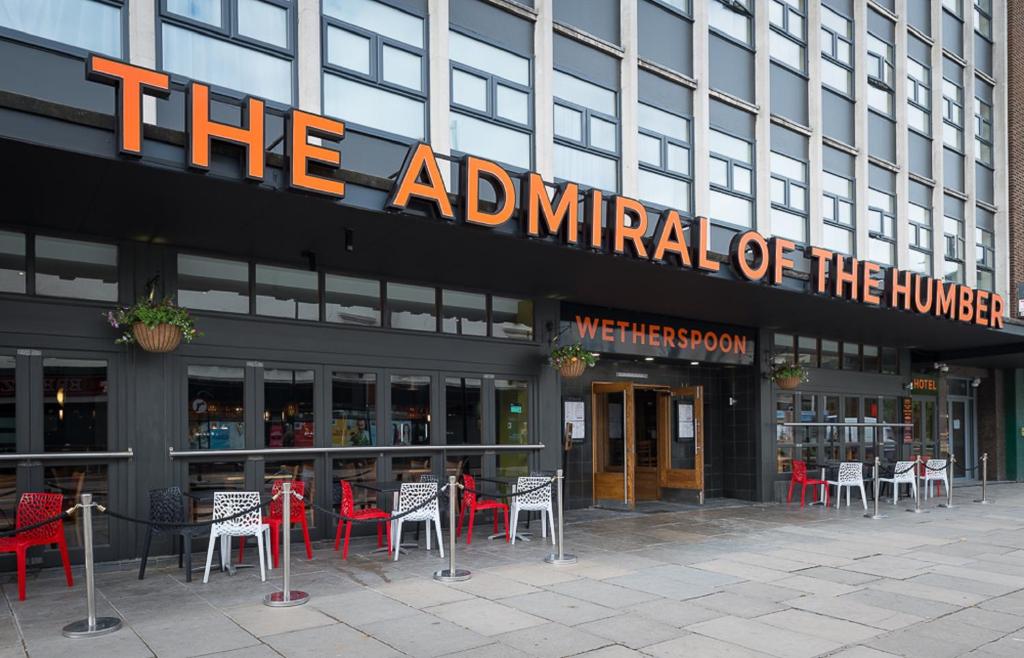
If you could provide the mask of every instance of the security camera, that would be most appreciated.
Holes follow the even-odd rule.
[[[948,364],[937,362],[933,363],[933,369],[940,372],[945,373],[949,372],[949,368]]]
[[[977,377],[971,381],[971,384],[972,388],[977,388],[981,385],[982,381],[981,378]]]

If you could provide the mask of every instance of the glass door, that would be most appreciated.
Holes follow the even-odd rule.
[[[974,463],[974,444],[973,421],[970,414],[971,400],[953,398],[949,399],[949,427],[951,451],[955,456],[957,461],[954,467],[954,477],[961,478],[966,476],[965,466]]]
[[[699,490],[703,501],[704,478],[703,395],[702,386],[674,388],[662,396],[661,413],[663,428],[661,432],[660,485],[666,488]]]
[[[593,450],[593,500],[619,503],[631,507],[635,506],[635,442],[633,385],[629,383],[594,383],[592,390],[592,406],[594,435]]]

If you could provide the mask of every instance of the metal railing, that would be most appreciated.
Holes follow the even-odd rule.
[[[124,451],[104,452],[62,452],[40,453],[16,453],[0,454],[0,462],[24,462],[47,461],[80,460],[92,460],[133,459],[134,455],[132,447]]]
[[[860,422],[843,422],[838,421],[834,422],[788,422],[778,423],[778,425],[786,427],[878,427],[882,428],[891,427],[914,427],[913,423]]]
[[[516,452],[541,450],[545,448],[545,444],[503,445],[469,444],[455,444],[451,445],[394,446],[362,446],[242,449],[198,450],[175,450],[172,446],[168,450],[170,460],[178,459],[210,457],[232,457],[338,454],[410,454],[460,452]]]

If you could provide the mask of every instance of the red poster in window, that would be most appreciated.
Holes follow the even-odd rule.
[[[908,425],[903,428],[903,443],[908,445],[913,443],[913,405],[911,397],[904,397],[902,400],[902,422]]]
[[[295,441],[294,443],[296,447],[312,447],[314,443],[314,423],[309,421],[295,423]]]
[[[268,438],[268,447],[275,448],[283,447],[283,426],[279,423],[273,423],[270,427]]]

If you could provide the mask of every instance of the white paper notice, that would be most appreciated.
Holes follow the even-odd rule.
[[[693,404],[681,402],[677,404],[677,438],[683,439],[694,438]]]
[[[564,401],[564,407],[565,423],[572,423],[572,430],[571,439],[581,439],[585,438],[585,405],[583,401]]]

